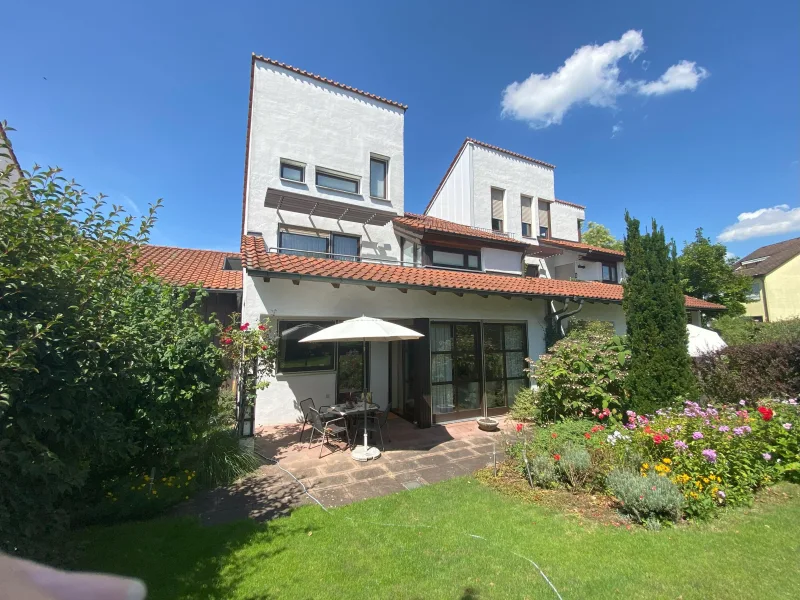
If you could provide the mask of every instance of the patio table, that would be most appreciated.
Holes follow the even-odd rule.
[[[350,407],[345,403],[341,403],[330,406],[326,411],[325,415],[334,415],[346,418],[348,425],[348,430],[351,430],[357,416],[363,416],[365,408],[363,402],[357,402]],[[367,413],[371,415],[379,411],[380,407],[376,404],[372,403],[368,403],[366,407]],[[355,444],[355,439],[350,441]]]

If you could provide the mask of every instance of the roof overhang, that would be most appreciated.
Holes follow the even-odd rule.
[[[547,258],[563,254],[563,249],[540,245],[535,245],[529,244],[526,250],[526,256],[541,258]]]
[[[292,212],[357,223],[383,226],[390,222],[397,214],[393,211],[389,211],[369,206],[365,206],[335,201],[289,191],[272,188],[268,188],[265,199],[265,207]]]

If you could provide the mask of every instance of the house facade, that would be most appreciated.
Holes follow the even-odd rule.
[[[736,263],[734,267],[737,273],[752,277],[752,288],[746,304],[746,316],[758,321],[770,322],[800,317],[800,237],[762,247],[749,254]]]
[[[334,404],[362,391],[365,376],[374,401],[424,428],[436,423],[507,411],[520,387],[528,386],[525,358],[545,353],[544,333],[549,323],[564,328],[571,317],[611,321],[619,333],[626,331],[619,284],[623,255],[580,243],[584,207],[555,199],[553,165],[469,139],[465,141],[423,215],[405,212],[403,139],[406,105],[256,55],[252,60],[245,172],[241,258],[243,270],[242,310],[244,322],[270,321],[279,339],[278,366],[266,389],[258,392],[253,427],[296,421],[300,416],[299,401],[311,397],[318,406]],[[364,315],[394,321],[424,334],[420,340],[368,344],[364,353],[361,343],[300,344],[301,339],[337,321]],[[695,311],[721,308],[695,299],[687,299],[687,308]]]

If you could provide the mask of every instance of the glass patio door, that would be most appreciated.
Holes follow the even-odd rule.
[[[360,399],[360,394],[364,391],[365,375],[365,368],[368,375],[370,344],[366,342],[366,361],[364,354],[364,344],[360,342],[339,342],[337,353],[337,403],[344,402],[351,398],[355,400]]]
[[[482,414],[481,360],[480,353],[480,323],[432,323],[430,331],[431,345],[431,385],[432,409],[435,420],[439,422]]]

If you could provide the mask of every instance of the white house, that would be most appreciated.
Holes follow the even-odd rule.
[[[529,384],[524,371],[526,356],[537,357],[545,351],[544,334],[548,319],[560,324],[577,310],[583,318],[609,320],[623,333],[622,286],[603,282],[602,261],[621,262],[622,257],[579,243],[584,207],[555,200],[552,165],[472,140],[463,144],[423,216],[404,212],[404,160],[403,137],[406,105],[258,56],[253,56],[246,150],[241,259],[243,270],[242,319],[250,324],[269,318],[279,335],[277,374],[258,397],[247,428],[298,420],[300,401],[312,396],[317,406],[334,403],[362,388],[365,373],[375,401],[423,427],[439,422],[507,411],[518,389]],[[365,357],[360,343],[299,344],[300,339],[336,321],[363,315],[396,321],[425,335],[418,341],[369,344]],[[709,310],[720,307],[688,298],[689,308]]]

